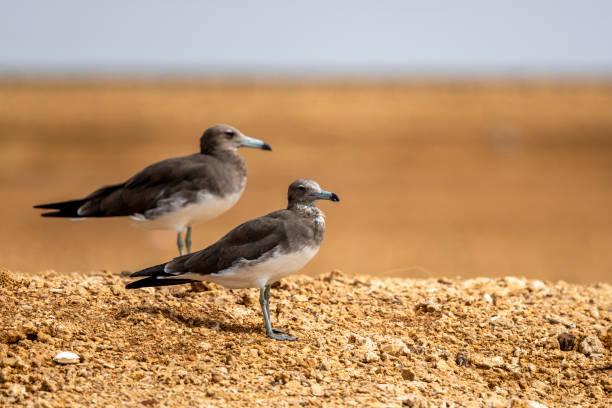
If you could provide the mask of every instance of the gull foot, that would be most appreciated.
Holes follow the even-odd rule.
[[[287,334],[276,334],[273,332],[269,333],[267,333],[267,336],[273,339],[280,341],[296,341],[299,339],[296,337],[294,337]]]

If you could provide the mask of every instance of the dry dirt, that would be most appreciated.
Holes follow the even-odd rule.
[[[188,286],[157,289],[150,288],[126,292],[123,288],[128,279],[124,274],[105,272],[65,276],[48,271],[37,276],[21,275],[2,270],[0,277],[0,312],[3,317],[0,335],[0,407],[38,407],[192,407],[296,406],[521,407],[591,406],[608,407],[612,405],[612,287],[606,283],[582,285],[511,278],[441,279],[431,280],[354,277],[336,271],[320,277],[295,276],[280,283],[272,290],[271,307],[274,325],[300,337],[298,342],[279,342],[265,338],[256,290],[225,290],[210,284],[205,292],[193,293]],[[81,362],[63,365],[52,360],[61,351],[75,352]]]

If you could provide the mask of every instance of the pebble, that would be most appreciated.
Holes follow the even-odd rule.
[[[576,337],[569,333],[562,333],[557,336],[557,338],[561,351],[569,351],[574,349],[576,342]]]
[[[414,395],[404,396],[402,402],[402,406],[410,408],[427,408],[430,406],[429,405],[426,400],[418,396]]]
[[[548,408],[547,406],[538,402],[530,400],[520,400],[514,399],[509,406],[511,408]]]
[[[441,359],[436,362],[436,368],[442,371],[447,372],[445,371],[450,371],[451,369],[447,363],[442,359]]]
[[[363,361],[366,363],[370,363],[372,362],[379,361],[380,360],[380,356],[376,353],[372,351],[367,351],[364,355]]]
[[[403,379],[409,381],[413,381],[416,379],[416,375],[413,370],[412,370],[409,368],[403,368],[401,372],[401,375]]]
[[[415,309],[417,312],[430,313],[435,313],[440,311],[440,305],[435,304],[426,302],[421,302],[416,305]]]
[[[546,315],[546,318],[550,323],[555,324],[561,324],[568,328],[575,328],[576,326],[575,324],[561,317],[553,315]]]
[[[605,349],[602,344],[598,337],[593,335],[588,335],[585,339],[581,341],[578,347],[578,351],[584,354],[593,358],[601,357],[605,353]]]
[[[319,385],[315,383],[310,386],[310,390],[312,395],[317,396],[323,396],[324,394],[324,392],[323,388]]]
[[[509,290],[514,291],[525,289],[526,285],[526,283],[522,280],[515,277],[505,277],[504,280]]]
[[[539,280],[533,280],[527,286],[530,291],[535,292],[539,292],[545,290],[547,287],[545,283]]]
[[[56,362],[60,364],[75,364],[80,362],[80,358],[77,354],[70,352],[69,352],[63,351],[65,352],[60,352],[55,355],[53,359]]]
[[[459,366],[467,366],[469,363],[469,359],[468,354],[465,350],[461,350],[463,351],[458,352],[455,358],[455,363]]]
[[[505,364],[504,359],[500,356],[496,356],[494,357],[488,358],[480,357],[482,358],[477,358],[474,362],[477,368],[488,369],[495,367],[503,367]]]
[[[495,326],[509,329],[513,327],[514,327],[514,323],[511,319],[497,315],[495,316],[494,316],[490,319],[491,323]]]
[[[501,397],[497,395],[490,395],[485,399],[484,404],[486,407],[491,408],[507,408],[507,406],[506,399]],[[482,405],[474,405],[479,407]]]
[[[408,348],[402,340],[398,339],[393,339],[391,342],[383,344],[380,348],[383,352],[394,356],[405,355],[409,352]]]
[[[7,396],[12,397],[17,399],[21,399],[27,395],[27,392],[25,386],[18,384],[10,383],[5,386],[5,391],[4,391]]]
[[[11,329],[6,332],[5,337],[5,343],[9,344],[13,344],[25,339],[26,338],[25,334],[21,331],[19,331]]]

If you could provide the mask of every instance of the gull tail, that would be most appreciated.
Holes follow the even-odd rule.
[[[164,268],[166,264],[164,263],[141,270],[130,275],[132,277],[145,277],[147,278],[132,282],[126,285],[126,289],[133,289],[145,287],[152,287],[167,286],[198,282],[197,280],[176,278],[172,278],[176,276],[165,272]]]
[[[78,218],[82,217],[78,213],[78,209],[85,204],[89,200],[85,199],[79,199],[77,200],[73,200],[55,203],[35,205],[33,208],[44,209],[51,209],[57,211],[41,213],[41,216],[46,217],[61,217]]]

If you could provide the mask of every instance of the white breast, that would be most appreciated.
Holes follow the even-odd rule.
[[[141,214],[135,214],[130,217],[134,224],[140,227],[148,229],[171,229],[178,232],[183,230],[186,226],[191,226],[199,222],[210,220],[230,209],[240,198],[242,191],[223,197],[216,196],[209,193],[199,193],[197,202],[186,204],[186,199],[179,197],[167,200],[166,206],[163,210],[163,214],[154,218],[148,218]]]
[[[307,247],[300,251],[283,254],[276,250],[266,261],[246,261],[214,274],[202,276],[194,274],[182,275],[181,277],[210,281],[231,289],[246,288],[261,288],[266,285],[271,284],[283,278],[300,270],[304,265],[310,261],[318,251],[320,247]]]

